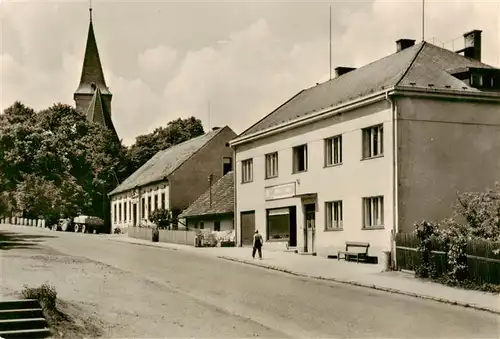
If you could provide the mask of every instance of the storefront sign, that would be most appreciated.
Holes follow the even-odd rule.
[[[295,194],[296,189],[295,182],[290,182],[292,183],[287,183],[285,184],[268,187],[265,188],[265,200],[274,200],[279,199],[290,198],[294,196]]]

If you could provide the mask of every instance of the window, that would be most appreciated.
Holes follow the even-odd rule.
[[[114,212],[113,210],[114,218],[114,222],[116,225],[117,221],[117,208],[116,203],[113,204],[114,208]]]
[[[242,182],[244,183],[253,181],[253,159],[249,159],[242,161]]]
[[[202,221],[200,221],[199,226],[200,229],[204,229],[204,222]]]
[[[161,209],[165,209],[165,193],[161,193]]]
[[[363,136],[363,157],[364,159],[383,155],[383,125],[378,125],[367,128],[362,130]]]
[[[302,145],[293,148],[293,173],[307,171],[308,167],[307,156],[307,145]]]
[[[127,220],[127,202],[125,202],[123,206],[124,210],[124,221],[126,224]]]
[[[279,153],[276,152],[268,154],[265,157],[265,166],[266,179],[269,178],[273,178],[278,176],[278,154]]]
[[[214,231],[220,231],[220,221],[214,221]]]
[[[155,211],[158,207],[158,194],[155,194],[154,199],[154,209]]]
[[[363,217],[364,221],[363,224],[363,228],[378,227],[383,226],[384,221],[383,214],[384,210],[383,205],[383,196],[378,196],[374,197],[363,198]]]
[[[328,166],[334,165],[342,163],[342,137],[343,136],[339,135],[325,140],[325,165]]]
[[[332,229],[343,229],[343,210],[342,201],[336,201],[332,202],[326,202],[326,228],[327,230]]]
[[[145,212],[146,214],[145,205],[145,199],[144,197],[142,198],[141,215],[142,219],[145,219]]]
[[[284,241],[289,239],[290,235],[290,208],[282,208],[278,209],[267,209],[267,240],[277,240]]]
[[[151,213],[151,196],[148,196],[147,199],[147,210],[148,218]]]
[[[120,224],[122,220],[122,203],[119,203],[118,208],[118,220]]]
[[[232,158],[230,157],[224,157],[223,160],[223,175],[227,174],[228,172],[232,171]]]

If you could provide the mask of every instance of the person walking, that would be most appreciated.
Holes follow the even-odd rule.
[[[262,255],[263,239],[261,235],[259,233],[257,229],[254,234],[253,240],[253,244],[252,257],[255,258],[256,251],[258,251],[259,257],[261,259],[262,259]]]

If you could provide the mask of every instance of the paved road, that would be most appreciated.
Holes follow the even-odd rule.
[[[36,248],[24,249],[30,257],[48,255],[44,266],[60,289],[64,289],[64,281],[76,287],[75,291],[93,288],[101,300],[92,301],[95,312],[112,325],[114,321],[121,326],[114,330],[108,328],[107,335],[135,337],[252,337],[256,336],[310,338],[317,337],[438,338],[500,338],[500,317],[489,313],[357,287],[307,279],[255,267],[202,256],[198,254],[110,241],[107,236],[52,232],[38,229],[1,226],[0,231],[6,230],[32,234],[39,242]],[[12,255],[12,260],[25,256],[21,248],[2,252],[4,270]],[[101,266],[102,282],[92,269]],[[72,258],[73,268],[62,273],[71,263],[60,258]],[[66,265],[51,268],[56,259]],[[36,238],[41,234],[55,236],[51,238]],[[130,319],[138,319],[133,324]]]

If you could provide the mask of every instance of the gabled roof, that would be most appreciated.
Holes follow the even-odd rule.
[[[87,107],[86,115],[88,120],[102,125],[106,127],[112,131],[117,138],[116,131],[112,122],[110,113],[106,107],[103,103],[102,96],[100,89],[96,88],[93,96],[88,108]]]
[[[89,23],[88,35],[82,69],[80,84],[75,93],[76,94],[92,94],[93,90],[91,86],[93,82],[101,91],[105,95],[111,95],[111,94],[106,84],[103,72],[98,50],[94,32],[92,20]]]
[[[223,128],[217,129],[179,144],[158,152],[153,157],[126,179],[108,195],[112,195],[155,182],[166,180],[172,173],[192,156],[212,140],[216,136],[224,130],[229,129],[228,125]]]
[[[395,87],[413,86],[412,88],[428,88],[431,83],[434,89],[443,88],[465,92],[478,92],[479,90],[469,86],[454,77],[447,71],[451,68],[460,67],[476,67],[495,68],[470,58],[467,58],[449,50],[441,48],[426,42],[422,42],[413,46],[337,77],[323,83],[301,91],[289,100],[239,135],[238,138],[271,128],[280,124],[313,114],[322,110],[335,107],[356,99],[378,92]]]
[[[210,188],[204,193],[193,203],[185,210],[181,213],[180,217],[193,217],[207,215],[212,215],[232,213],[234,212],[234,176],[233,172],[228,172],[212,186],[211,191],[212,199],[212,203],[210,206]]]

